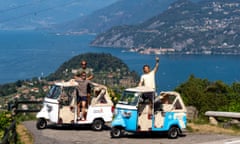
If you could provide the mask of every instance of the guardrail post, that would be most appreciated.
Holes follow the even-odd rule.
[[[8,144],[12,143],[17,144],[17,139],[16,124],[16,120],[13,120],[13,121],[9,127],[10,128],[6,128],[4,131],[4,135],[2,141],[0,141],[0,144]]]

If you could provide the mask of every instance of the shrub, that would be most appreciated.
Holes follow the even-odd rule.
[[[4,133],[5,129],[9,127],[11,122],[12,122],[12,118],[10,112],[5,111],[1,111],[0,114],[0,140],[2,138]]]

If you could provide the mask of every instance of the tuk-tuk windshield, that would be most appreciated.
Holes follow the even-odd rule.
[[[118,103],[128,105],[133,105],[133,106],[137,105],[139,97],[141,94],[142,93],[128,91],[124,91]]]
[[[48,99],[49,98],[56,99],[60,96],[61,92],[61,87],[59,86],[52,86],[48,93],[47,94]]]

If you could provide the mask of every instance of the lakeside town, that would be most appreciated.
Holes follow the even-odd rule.
[[[195,54],[204,55],[216,55],[214,54],[219,55],[239,55],[240,53],[240,51],[234,50],[228,52],[218,51],[211,49],[207,49],[203,51],[199,52],[189,51],[181,52],[183,51],[179,52],[181,51],[176,51],[176,49],[172,48],[152,48],[148,47],[150,48],[135,48],[125,49],[121,51],[124,52],[134,52],[142,54],[146,54],[147,55],[152,54],[157,55],[180,54],[193,55],[191,54],[197,55]],[[230,50],[230,49],[231,48],[227,49]]]

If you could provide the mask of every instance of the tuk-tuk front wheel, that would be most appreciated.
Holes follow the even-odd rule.
[[[93,121],[92,125],[92,129],[96,131],[101,131],[103,129],[104,125],[104,124],[103,120],[99,119],[97,119]]]
[[[45,129],[47,125],[47,121],[43,118],[39,118],[37,121],[36,125],[37,129]]]
[[[119,138],[123,136],[123,129],[116,127],[114,127],[112,128],[110,133],[112,138]]]
[[[174,126],[170,128],[168,132],[168,137],[171,139],[176,139],[178,137],[179,133],[179,128]]]

